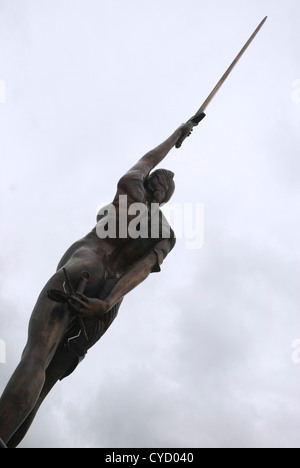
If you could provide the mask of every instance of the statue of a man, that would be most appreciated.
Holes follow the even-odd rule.
[[[159,164],[182,137],[187,137],[195,123],[190,122],[180,126],[167,140],[141,158],[119,181],[116,195],[111,205],[116,224],[115,236],[100,237],[96,227],[85,237],[71,246],[60,261],[56,272],[41,292],[34,309],[29,324],[28,339],[20,362],[9,382],[0,400],[0,446],[16,447],[24,437],[44,399],[57,381],[63,379],[74,370],[89,348],[97,342],[115,319],[124,296],[146,279],[152,271],[160,271],[160,265],[175,245],[174,231],[166,229],[166,220],[160,215],[156,236],[130,237],[129,230],[121,236],[119,227],[125,218],[128,226],[132,220],[129,208],[136,203],[143,204],[147,209],[148,222],[155,211],[149,208],[154,204],[159,207],[170,200],[175,188],[172,172],[161,169],[150,172]],[[102,224],[109,221],[110,210],[98,220]],[[169,236],[164,236],[163,231],[169,231]],[[124,214],[124,199],[126,203]]]

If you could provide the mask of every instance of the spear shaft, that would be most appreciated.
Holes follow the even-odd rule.
[[[249,46],[260,30],[267,19],[267,15],[261,22],[250,37],[238,54],[231,64],[222,76],[216,85],[201,106],[194,116],[189,119],[188,123],[194,124],[195,127],[198,123],[205,117],[205,111],[207,107],[215,96],[233,69]],[[190,133],[186,133],[180,138],[176,144],[176,148],[180,148],[182,144],[186,137],[188,137]]]

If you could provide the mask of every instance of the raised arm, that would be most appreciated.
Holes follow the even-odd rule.
[[[190,134],[194,126],[197,125],[196,123],[188,122],[183,124],[166,140],[158,146],[144,155],[130,170],[129,172],[134,171],[139,171],[146,177],[157,165],[163,161],[163,160],[180,139],[184,135]]]

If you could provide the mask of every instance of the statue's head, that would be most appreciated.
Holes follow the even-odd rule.
[[[160,205],[167,203],[171,198],[174,193],[175,189],[174,177],[174,173],[168,170],[164,169],[158,169],[149,175],[145,181],[145,187],[147,192],[148,192],[151,203],[157,203]]]

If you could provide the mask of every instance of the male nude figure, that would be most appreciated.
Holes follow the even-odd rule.
[[[102,239],[98,236],[96,227],[85,237],[70,247],[61,260],[55,273],[42,290],[31,316],[28,333],[28,340],[20,362],[9,382],[0,400],[0,440],[10,448],[16,447],[24,437],[34,418],[42,402],[57,381],[69,375],[85,355],[88,349],[95,344],[106,331],[115,318],[124,296],[146,279],[152,271],[160,271],[160,264],[176,244],[172,229],[169,238],[163,239],[162,232],[164,226],[160,225],[160,237],[155,239],[132,239],[128,236]],[[187,123],[182,125],[164,142],[141,158],[119,181],[116,195],[113,201],[117,225],[122,215],[119,200],[120,195],[126,195],[128,207],[137,202],[149,206],[154,203],[161,205],[169,201],[175,189],[173,178],[175,174],[165,170],[151,171],[161,162],[182,136],[190,134],[195,123]],[[49,296],[49,290],[63,291],[68,298],[67,303],[54,302]],[[75,294],[82,277],[82,272],[87,272],[89,277],[84,293]]]

